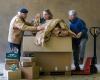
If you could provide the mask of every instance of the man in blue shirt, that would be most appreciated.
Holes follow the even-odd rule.
[[[69,15],[70,29],[72,32],[76,34],[77,35],[73,37],[72,40],[73,54],[74,60],[75,70],[80,70],[79,63],[82,64],[83,64],[85,50],[87,39],[88,41],[88,33],[87,35],[88,28],[87,30],[85,22],[81,19],[77,17],[77,12],[74,10],[70,10],[68,13]]]

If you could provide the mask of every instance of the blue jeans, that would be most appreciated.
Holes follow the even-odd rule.
[[[18,55],[19,55],[18,59],[20,60],[21,52],[21,44],[17,44],[8,42],[8,46],[10,50],[12,50],[16,48],[17,50],[18,48]]]
[[[83,38],[83,39],[80,40],[79,45],[78,43],[77,45],[75,40],[72,40],[73,53],[74,63],[74,64],[77,68],[79,65],[79,59],[82,58],[84,59],[85,50],[86,46],[86,43],[88,39]]]
[[[80,58],[84,59],[85,52],[86,44],[88,39],[82,38],[84,39],[81,39],[79,47],[80,48],[79,52],[80,56]]]

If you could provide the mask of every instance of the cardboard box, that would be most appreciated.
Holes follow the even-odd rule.
[[[20,57],[20,62],[22,67],[31,67],[35,65],[37,65],[37,61],[35,57]]]
[[[9,70],[6,71],[7,76],[5,76],[9,79],[7,80],[16,80],[21,79],[21,70],[19,69],[15,71]]]
[[[23,67],[33,67],[31,66],[36,65],[36,62],[20,62],[22,68]]]
[[[39,77],[39,66],[34,66],[32,67],[21,67],[22,75],[22,79],[29,79],[27,80],[38,79]]]
[[[31,54],[34,52],[30,53],[32,52],[23,52],[22,56],[25,57],[35,57],[34,54]]]
[[[5,59],[5,63],[9,64],[18,63],[19,63],[19,60],[15,59]]]
[[[5,69],[7,70],[11,70],[9,69],[13,64],[17,65],[17,68],[19,68],[19,61],[15,59],[6,59],[5,62]]]
[[[38,58],[38,62],[39,64],[42,68],[42,72],[48,72],[59,71],[57,72],[64,71],[71,71],[72,57],[72,53],[70,52],[50,52],[52,53],[48,52],[38,52],[36,53],[32,53]],[[57,66],[57,70],[55,69]]]
[[[32,53],[37,59],[38,57],[38,61],[41,67],[42,67],[42,71],[47,72],[56,71],[54,70],[61,71],[71,71],[72,57],[72,51],[73,53],[72,48],[72,38],[70,37],[62,37],[64,38],[60,37],[57,37],[51,36],[50,40],[48,42],[44,43],[44,46],[38,46],[34,44],[30,43],[35,40],[35,37],[33,36],[29,37],[25,36],[23,39],[23,52],[26,53]]]
[[[35,42],[35,37],[33,36],[28,37],[30,36],[24,36],[23,39],[23,52],[28,52],[26,53],[30,52],[34,52],[32,53],[39,52],[72,52],[72,38],[70,37],[59,37],[51,36],[49,42],[48,40],[45,44],[44,42],[44,46],[38,46],[34,44]],[[33,41],[33,45],[32,43]]]
[[[20,61],[23,62],[35,62],[36,60],[36,58],[34,57],[20,57]]]
[[[7,52],[6,55],[6,59],[19,59],[20,56],[18,52]]]

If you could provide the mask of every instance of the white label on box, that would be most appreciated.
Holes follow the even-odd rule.
[[[33,57],[22,57],[21,56],[20,61],[25,62],[32,62]]]

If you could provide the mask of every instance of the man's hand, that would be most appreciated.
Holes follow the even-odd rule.
[[[73,38],[77,38],[77,36],[73,31],[72,36]]]
[[[77,34],[77,38],[80,38],[82,36],[82,32],[80,32]]]
[[[37,29],[39,31],[46,29],[42,26],[38,26]]]
[[[77,38],[77,35],[73,32],[71,32],[73,38]]]
[[[69,29],[70,36],[74,37],[72,38],[77,38],[75,33],[70,30]]]

